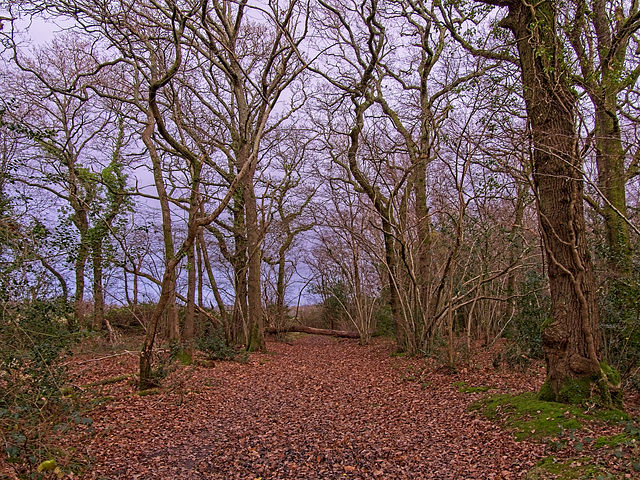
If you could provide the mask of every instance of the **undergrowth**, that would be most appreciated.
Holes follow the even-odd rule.
[[[34,479],[45,478],[50,469],[60,475],[65,473],[55,462],[55,458],[68,456],[67,452],[59,452],[50,440],[58,433],[63,433],[78,425],[90,427],[92,420],[82,415],[82,407],[75,398],[63,396],[61,388],[66,380],[66,371],[60,364],[60,360],[78,338],[79,334],[68,320],[71,315],[70,305],[56,300],[28,302],[4,305],[0,319],[0,428],[4,458],[17,477]]]

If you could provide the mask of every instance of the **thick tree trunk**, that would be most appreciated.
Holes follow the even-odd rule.
[[[244,184],[247,242],[249,258],[248,263],[248,278],[247,285],[248,315],[250,336],[248,346],[248,351],[265,350],[264,333],[264,322],[262,306],[261,273],[262,253],[261,236],[258,221],[256,199],[253,184],[253,175],[247,175],[244,179]]]
[[[561,45],[555,33],[556,12],[551,1],[545,0],[533,6],[521,0],[515,0],[509,4],[509,14],[502,22],[502,26],[510,29],[515,35],[520,58],[524,95],[534,144],[533,165],[534,189],[537,197],[539,218],[547,260],[552,303],[552,318],[544,327],[542,335],[547,367],[547,380],[541,394],[544,399],[575,403],[592,397],[592,386],[598,385],[602,403],[611,404],[611,386],[600,364],[601,337],[593,267],[586,243],[583,203],[582,163],[578,149],[576,127],[574,121],[576,99],[567,79]]]
[[[242,188],[238,188],[234,195],[233,216],[234,214],[234,253],[232,258],[232,262],[234,271],[234,291],[235,297],[230,331],[232,336],[227,340],[231,343],[248,343],[249,338],[247,312],[248,308],[247,303],[247,270],[248,266],[247,255],[247,245],[243,195]]]

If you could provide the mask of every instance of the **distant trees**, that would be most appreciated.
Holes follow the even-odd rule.
[[[39,47],[31,58],[23,58],[15,52],[14,59],[18,67],[3,71],[3,86],[6,95],[17,107],[6,113],[7,117],[21,125],[18,149],[14,154],[15,169],[12,178],[30,191],[58,205],[62,226],[67,222],[75,228],[79,239],[74,248],[67,243],[68,253],[73,259],[75,274],[75,314],[77,321],[83,321],[86,261],[90,259],[93,270],[92,286],[94,302],[93,328],[100,329],[104,322],[104,303],[102,270],[105,263],[105,242],[115,219],[125,211],[125,167],[121,153],[124,139],[124,124],[117,119],[115,105],[105,103],[88,89],[88,85],[97,86],[109,81],[104,72],[100,73],[101,61],[97,52],[92,52],[90,43],[76,36],[70,35],[55,40],[50,46]],[[107,148],[112,155],[104,157],[96,153]],[[44,210],[41,215],[50,216],[52,212]],[[43,225],[49,220],[42,219]]]

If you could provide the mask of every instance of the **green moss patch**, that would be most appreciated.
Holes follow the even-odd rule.
[[[624,431],[618,434],[609,436],[602,436],[597,438],[594,444],[595,448],[606,447],[615,448],[627,446],[637,446],[640,442],[640,424],[630,421],[626,423]]]
[[[606,378],[602,379],[597,375],[589,376],[576,379],[565,379],[563,386],[559,392],[555,393],[546,381],[540,391],[539,396],[541,400],[564,403],[573,405],[588,404],[595,404],[605,407],[622,407],[622,395],[619,388],[620,384],[620,373],[604,361],[599,364]]]
[[[618,423],[629,418],[624,412],[618,410],[596,411],[588,413],[583,411],[582,407],[553,402],[543,401],[534,393],[525,393],[516,396],[503,394],[488,396],[472,404],[470,409],[479,411],[484,415],[502,424],[507,428],[513,430],[517,440],[523,440],[527,439],[538,440],[556,437],[567,431],[574,431],[582,429],[585,423],[591,421],[602,421],[608,423]]]
[[[513,430],[517,440],[534,439],[540,439],[556,437],[566,430],[578,429],[582,427],[580,419],[585,418],[580,408],[559,403],[540,401],[535,393],[526,393],[516,396],[503,394],[486,397],[471,405],[471,409],[479,411],[489,418],[500,422],[507,428]]]
[[[612,478],[601,467],[592,464],[592,458],[586,457],[564,461],[558,461],[555,457],[551,456],[542,460],[531,470],[530,470],[525,478],[527,480],[540,480],[550,478],[549,475],[554,475],[551,478],[572,479],[584,479],[601,478],[605,479]]]
[[[157,388],[152,388],[150,389],[142,390],[136,393],[142,397],[146,396],[155,395],[160,393],[160,390]]]
[[[470,386],[465,382],[454,382],[452,385],[457,388],[459,392],[464,393],[483,393],[495,388],[496,387],[490,386]]]
[[[469,409],[479,412],[513,432],[516,440],[527,440],[544,442],[548,453],[557,452],[539,462],[526,476],[526,480],[569,479],[607,479],[622,478],[621,474],[636,475],[640,470],[640,423],[631,420],[625,412],[618,410],[593,410],[593,405],[585,406],[543,401],[536,393],[525,393],[518,395],[491,395],[474,402]],[[616,425],[617,434],[605,436],[601,433],[611,432],[611,428],[605,425]],[[619,428],[624,426],[624,431],[620,432]],[[593,435],[599,431],[602,436]]]

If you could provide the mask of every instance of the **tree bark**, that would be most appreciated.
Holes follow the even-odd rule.
[[[195,311],[196,289],[197,288],[196,281],[195,248],[195,242],[190,247],[187,252],[188,283],[186,312],[185,317],[182,335],[182,341],[183,347],[189,355],[193,355],[193,344],[195,333]]]
[[[607,0],[594,0],[591,8],[592,12],[586,15],[587,4],[579,5],[569,36],[579,61],[582,72],[581,82],[586,89],[594,106],[595,116],[594,135],[599,188],[604,199],[603,212],[605,224],[609,266],[618,278],[627,278],[631,273],[631,249],[628,226],[625,218],[627,214],[626,201],[626,189],[627,177],[625,165],[625,152],[622,141],[618,112],[618,95],[626,82],[634,82],[631,77],[638,76],[638,71],[628,73],[626,59],[630,36],[639,26],[637,20],[631,25],[626,24],[622,8],[616,11],[617,18],[615,25],[611,25],[607,13]],[[595,43],[595,49],[599,62],[599,67],[594,64],[591,47],[587,53],[583,44],[587,41]]]
[[[248,351],[265,350],[264,333],[264,322],[262,306],[261,273],[262,253],[261,236],[258,221],[256,200],[253,183],[254,175],[250,174],[245,177],[244,182],[246,224],[248,255],[248,278],[247,283],[248,315],[250,336],[248,346]]]
[[[74,316],[77,323],[82,325],[84,322],[84,299],[85,277],[85,270],[86,262],[89,256],[89,250],[84,239],[84,235],[80,231],[80,243],[74,264],[75,282],[74,311]]]
[[[617,113],[617,92],[603,92],[606,97],[595,103],[596,160],[598,171],[598,185],[605,199],[603,208],[607,242],[609,267],[620,277],[625,278],[631,274],[631,248],[629,232],[625,218],[627,214],[626,201],[626,171],[624,163],[625,155]]]
[[[544,399],[574,403],[592,397],[592,385],[599,386],[603,403],[611,404],[611,386],[600,364],[601,340],[593,267],[586,241],[583,202],[582,160],[579,153],[577,132],[574,118],[577,98],[570,88],[560,42],[556,34],[556,12],[553,2],[545,0],[533,6],[521,0],[508,2],[509,14],[500,24],[512,31],[516,39],[519,54],[526,107],[531,129],[534,149],[532,170],[540,224],[548,265],[548,272],[552,303],[552,319],[544,326],[542,335],[547,367],[547,380],[541,394]]]
[[[360,338],[360,334],[356,332],[328,329],[322,329],[303,326],[290,326],[292,327],[280,328],[270,328],[265,330],[266,333],[273,334],[277,334],[291,332],[296,332],[320,335],[324,335],[345,338],[351,338],[356,339]]]
[[[100,331],[104,325],[104,296],[102,280],[103,276],[102,239],[97,237],[92,243],[91,250],[93,269],[93,302],[94,306],[93,325],[92,324],[93,330]]]
[[[248,343],[249,339],[249,333],[247,330],[248,319],[247,318],[247,270],[248,266],[247,255],[247,246],[244,207],[244,198],[242,188],[238,188],[234,195],[233,213],[234,217],[234,253],[232,259],[232,263],[234,271],[234,291],[235,295],[233,311],[230,332],[232,336],[228,339],[230,343]]]
[[[218,307],[221,322],[225,329],[225,338],[229,341],[231,337],[229,330],[230,327],[229,320],[226,308],[217,285],[209,257],[204,237],[204,233],[201,228],[198,234],[198,245],[209,281],[210,288],[212,291]]]

